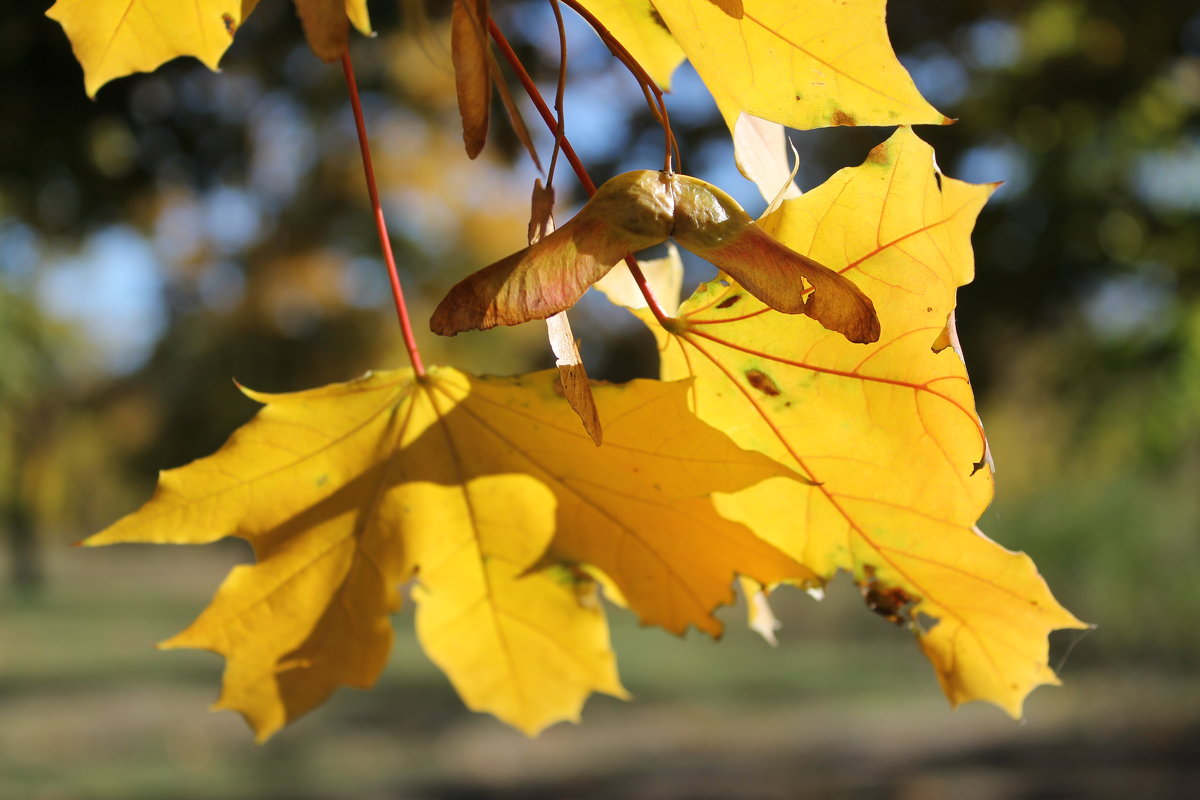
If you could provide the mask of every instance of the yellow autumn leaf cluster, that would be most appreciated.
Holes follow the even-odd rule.
[[[716,636],[722,628],[711,612],[731,600],[735,572],[765,582],[812,579],[812,574],[740,524],[718,515],[711,496],[717,492],[737,492],[788,470],[760,455],[743,450],[686,412],[686,385],[643,381],[594,389],[605,427],[606,445],[596,448],[556,389],[557,371],[504,379],[481,379],[441,367],[418,379],[409,371],[373,374],[349,383],[286,395],[255,395],[266,406],[216,454],[162,475],[155,495],[143,508],[85,542],[206,543],[235,534],[254,545],[256,563],[235,568],[201,617],[163,646],[211,649],[228,659],[220,707],[239,710],[262,739],[324,700],[339,684],[368,688],[380,674],[392,642],[389,615],[400,607],[399,586],[413,579],[418,635],[425,650],[447,675],[469,707],[496,715],[530,734],[561,719],[575,719],[590,691],[623,696],[594,584],[584,565],[592,569],[646,622],[681,634],[690,624]]]
[[[148,504],[85,542],[204,543],[235,535],[252,543],[256,561],[233,570],[199,619],[163,646],[207,648],[227,658],[220,707],[241,711],[261,739],[320,703],[339,686],[370,687],[384,668],[403,586],[411,587],[420,642],[471,708],[489,712],[531,734],[558,720],[575,719],[592,691],[622,696],[600,594],[669,631],[722,632],[713,610],[733,600],[732,586],[821,585],[839,571],[851,572],[876,612],[913,630],[952,703],[989,700],[1016,716],[1031,689],[1057,680],[1047,663],[1047,633],[1083,625],[1056,602],[1026,555],[1005,550],[975,528],[993,490],[987,444],[952,328],[956,289],[973,278],[970,231],[991,190],[942,176],[927,145],[903,127],[856,168],[842,170],[807,196],[785,188],[779,208],[756,222],[717,189],[690,177],[639,170],[611,180],[573,221],[460,283],[435,314],[433,328],[445,333],[554,315],[571,306],[591,283],[650,323],[662,355],[662,380],[592,386],[595,445],[571,411],[556,371],[511,378],[478,378],[447,368],[376,373],[351,382],[285,395],[250,394],[265,407],[216,454],[164,474]],[[569,0],[592,14],[663,88],[684,56],[696,67],[729,125],[740,165],[770,198],[789,181],[781,127],[947,123],[919,94],[886,40],[883,0]],[[155,0],[58,0],[48,14],[64,25],[93,95],[106,81],[191,54],[213,69],[257,0],[202,0],[186,6]],[[662,320],[611,269],[626,253],[670,237],[726,270]],[[484,146],[493,78],[487,0],[455,0],[451,7],[457,85],[469,153]],[[309,44],[326,61],[344,53],[350,24],[369,34],[366,0],[295,0]],[[677,255],[645,267],[662,300],[679,295],[680,267]],[[763,596],[754,596],[753,625],[770,636],[776,625]],[[558,321],[561,350],[575,345],[563,320]]]
[[[962,357],[949,344],[956,289],[974,276],[969,231],[993,187],[966,184],[939,173],[931,149],[908,129],[901,129],[857,167],[844,169],[807,195],[787,202],[759,223],[785,244],[838,270],[876,301],[882,330],[879,342],[855,347],[806,320],[769,309],[731,279],[707,283],[682,304],[671,332],[651,324],[660,344],[663,380],[689,380],[692,412],[738,442],[797,470],[808,482],[772,479],[717,501],[722,514],[741,521],[825,579],[845,569],[868,591],[887,598],[898,607],[881,609],[910,622],[952,703],[987,699],[1019,717],[1024,698],[1037,685],[1058,682],[1047,662],[1047,634],[1054,629],[1086,627],[1055,601],[1028,556],[998,547],[975,527],[994,490],[986,443]]]

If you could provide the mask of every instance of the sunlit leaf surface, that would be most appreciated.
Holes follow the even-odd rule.
[[[227,666],[220,706],[242,711],[261,739],[326,698],[339,685],[370,687],[381,670],[392,640],[388,615],[399,607],[398,586],[415,577],[418,635],[429,656],[446,672],[469,707],[492,713],[530,734],[561,719],[575,719],[590,691],[622,695],[593,583],[579,564],[597,567],[643,621],[681,633],[689,624],[718,635],[715,606],[732,601],[735,571],[767,583],[813,575],[741,525],[718,516],[710,495],[743,489],[785,471],[764,456],[736,448],[724,435],[686,413],[686,386],[648,382],[596,387],[596,402],[605,423],[606,444],[597,449],[559,393],[555,371],[507,379],[479,379],[442,367],[419,381],[408,371],[373,374],[353,382],[285,395],[251,395],[267,405],[216,454],[164,474],[149,504],[87,541],[90,546],[120,542],[205,543],[236,534],[255,546],[256,564],[235,567],[206,612],[165,646],[206,648],[225,655]]]
[[[949,121],[924,100],[892,50],[885,27],[885,0],[654,0],[654,5],[717,102],[732,131],[740,111],[798,129],[845,125],[942,124]]]
[[[857,167],[843,170],[821,186],[762,220],[763,227],[788,245],[840,270],[874,299],[883,335],[876,344],[854,345],[805,318],[782,315],[764,306],[731,280],[706,283],[682,305],[674,334],[658,329],[664,379],[693,379],[693,411],[744,446],[767,454],[809,478],[810,485],[776,478],[719,503],[720,508],[825,577],[846,569],[859,581],[876,611],[896,621],[911,622],[952,703],[986,699],[1019,716],[1023,699],[1036,685],[1058,682],[1047,663],[1047,633],[1058,628],[1083,626],[1053,599],[1028,556],[1004,550],[974,527],[993,494],[985,435],[976,413],[965,366],[945,335],[957,288],[973,278],[969,232],[992,187],[971,185],[942,176],[934,165],[931,148],[903,128]]]
[[[192,55],[214,71],[243,22],[256,7],[258,0],[196,0],[190,3],[166,2],[162,0],[58,0],[46,13],[61,24],[83,69],[87,94],[92,97],[108,81],[138,72],[148,72],[177,57]],[[298,5],[310,43],[318,54],[327,60],[337,58],[345,47],[347,18],[364,34],[372,33],[365,0],[302,0]]]

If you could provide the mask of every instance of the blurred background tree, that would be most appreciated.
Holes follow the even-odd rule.
[[[89,102],[66,39],[39,4],[17,4],[0,14],[0,501],[13,583],[27,591],[38,585],[39,557],[112,521],[147,498],[157,471],[209,453],[255,410],[229,379],[272,392],[316,385],[403,363],[357,162],[358,155],[341,75],[309,54],[289,3],[269,0],[242,27],[219,76],[188,60],[110,84]],[[929,100],[958,124],[918,131],[934,145],[945,174],[977,182],[1003,181],[975,231],[977,280],[960,292],[958,326],[998,465],[998,499],[982,525],[999,542],[1031,552],[1062,602],[1102,628],[1071,656],[1079,664],[1130,664],[1184,675],[1200,666],[1195,566],[1200,560],[1200,30],[1194,4],[1099,0],[891,0],[888,21],[896,50]],[[478,163],[463,155],[446,42],[445,3],[372,2],[378,40],[355,39],[353,48],[396,251],[419,319],[458,278],[522,244],[534,170],[501,122]],[[661,137],[631,81],[584,26],[571,22],[567,130],[596,179],[657,163]],[[687,171],[720,184],[753,211],[766,205],[734,169],[726,130],[692,71],[682,67],[668,99]],[[572,315],[594,377],[618,380],[654,373],[652,344],[621,312],[589,299]],[[421,342],[427,360],[506,374],[551,363],[540,325]],[[497,18],[549,95],[559,46],[546,2],[494,3]],[[794,133],[805,189],[862,157],[888,130],[842,129]],[[558,182],[561,218],[583,200],[565,170]],[[706,269],[693,262],[688,278],[702,280]]]

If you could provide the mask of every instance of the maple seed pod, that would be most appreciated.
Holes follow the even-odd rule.
[[[735,280],[752,295],[775,310],[789,314],[806,314],[828,329],[841,333],[851,342],[866,343],[877,341],[880,334],[879,321],[871,301],[856,285],[840,274],[778,242],[758,226],[733,199],[716,187],[695,178],[680,175],[675,177],[676,190],[675,221],[672,235],[680,245],[711,262]]]
[[[489,15],[488,0],[454,0],[451,10],[451,50],[459,111],[462,119],[464,144],[469,158],[475,159],[483,149],[487,136],[492,90],[492,81],[488,64],[487,20]]]
[[[467,277],[451,289],[432,315],[431,330],[443,335],[546,318],[575,304],[590,285],[601,278],[626,255],[674,237],[679,244],[715,264],[762,302],[786,314],[805,314],[854,342],[873,342],[879,338],[879,323],[870,299],[848,279],[770,238],[731,197],[710,184],[687,176],[644,170],[625,173],[606,182],[570,222],[535,244]]]
[[[437,334],[452,336],[464,330],[483,329],[547,318],[574,305],[590,285],[610,271],[625,255],[667,240],[673,224],[673,204],[669,183],[656,171],[627,172],[606,182],[573,219],[534,244],[471,275],[454,286],[438,306],[431,319],[431,329]]]

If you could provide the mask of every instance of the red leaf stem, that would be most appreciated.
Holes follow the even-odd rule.
[[[426,372],[418,350],[397,269],[378,192],[361,104],[352,64],[348,50],[342,53],[341,60],[354,117],[362,157],[364,173],[381,250],[388,271],[393,299],[406,348],[413,368],[418,378],[424,377]]]
[[[651,111],[664,129],[665,139],[665,159],[664,172],[672,172],[672,154],[678,155],[678,147],[671,126],[663,92],[642,66],[615,36],[609,31],[605,25],[577,0],[561,0],[589,24],[615,57],[629,70],[643,91]]]

